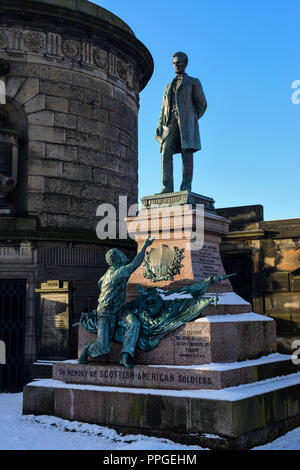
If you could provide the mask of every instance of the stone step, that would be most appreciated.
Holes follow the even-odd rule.
[[[23,396],[23,414],[52,415],[65,419],[92,423],[113,428],[120,432],[153,435],[159,437],[165,437],[182,443],[222,448],[247,449],[267,442],[300,425],[300,372],[290,375],[245,385],[218,390],[162,390],[74,384],[67,384],[57,380],[45,379],[33,382],[25,386]],[[208,435],[215,435],[216,439],[208,439]]]
[[[122,386],[127,387],[136,387],[160,389],[184,389],[188,390],[207,389],[219,389],[264,380],[268,378],[291,374],[298,371],[298,367],[292,363],[291,356],[279,354],[272,354],[255,360],[224,364],[216,363],[205,365],[183,366],[165,366],[137,365],[131,369],[127,369],[117,364],[81,364],[73,360],[55,363],[53,367],[53,379],[63,381],[67,383]]]
[[[257,358],[277,351],[275,321],[268,317],[249,312],[235,315],[213,315],[201,317],[196,320],[183,325],[162,339],[158,345],[152,350],[147,352],[137,349],[135,353],[134,362],[138,364],[165,365],[191,365],[208,364],[212,362],[218,362],[225,363]],[[114,343],[109,355],[95,360],[101,363],[119,363],[121,354],[121,344]],[[86,344],[96,340],[96,335],[88,332],[79,326],[79,336],[78,341],[79,355],[82,348]]]

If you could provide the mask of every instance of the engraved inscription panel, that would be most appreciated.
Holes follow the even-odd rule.
[[[222,274],[224,274],[224,270],[220,256],[218,246],[211,243],[205,243],[202,249],[197,252],[194,252],[192,258],[193,267],[195,272],[200,274],[200,278]]]
[[[186,329],[178,333],[175,337],[175,364],[192,364],[199,363],[197,364],[209,363],[211,355],[210,344],[210,339],[204,330],[204,332],[200,330],[194,329],[190,330]]]
[[[129,371],[116,365],[94,365],[90,364],[86,366],[78,364],[73,364],[58,364],[54,366],[53,378],[70,383],[80,383],[101,385],[131,386],[144,388],[181,389],[196,389],[203,388],[216,389],[221,387],[219,374],[209,371],[196,369],[172,368],[145,366],[138,365]]]

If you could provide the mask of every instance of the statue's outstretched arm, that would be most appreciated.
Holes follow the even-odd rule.
[[[132,274],[141,264],[144,258],[147,247],[151,245],[153,243],[154,239],[151,239],[149,235],[148,237],[145,241],[140,251],[133,260],[132,262],[126,265],[126,270],[129,271],[129,274]]]

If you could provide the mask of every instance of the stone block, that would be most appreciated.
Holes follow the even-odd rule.
[[[8,97],[14,98],[17,94],[19,90],[23,83],[24,83],[25,79],[21,77],[12,77],[10,75],[6,82],[6,93]]]
[[[110,111],[120,113],[122,110],[123,105],[121,101],[117,99],[107,95],[104,95],[102,98],[102,107]]]
[[[46,109],[57,112],[66,113],[68,112],[69,103],[68,100],[61,97],[50,96],[46,96],[45,103]]]
[[[35,159],[39,159],[40,160],[45,158],[45,144],[44,142],[34,141],[29,141],[28,144],[28,148],[29,160]]]
[[[236,230],[241,230],[250,223],[259,222],[263,221],[263,205],[251,205],[249,206],[232,207],[226,208],[222,208],[216,209],[217,214],[230,220],[231,222],[230,229],[231,231]]]
[[[99,150],[99,151],[79,147],[78,149],[80,158],[80,163],[83,164],[91,166],[96,167],[95,169],[100,168],[106,168],[105,164],[108,159],[106,155],[102,153],[100,149]],[[111,167],[114,168],[114,166]],[[111,158],[110,161],[112,160]]]
[[[64,213],[63,215],[54,213],[52,214],[47,214],[47,226],[54,228],[63,228],[67,230],[80,229],[81,231],[84,226],[84,230],[89,230],[91,224],[90,219],[87,214],[86,217],[81,217],[68,214]],[[52,274],[55,279],[55,268]],[[45,278],[49,279],[49,276],[45,276]]]
[[[109,141],[111,142],[107,142],[107,152],[109,155],[113,155],[118,157],[120,158],[127,159],[127,151],[126,147],[115,142]],[[136,162],[137,158],[137,153],[135,153],[134,155],[134,159]]]
[[[67,83],[53,82],[49,80],[40,80],[40,93],[56,97],[61,97],[66,99],[70,98],[76,100],[83,101],[84,97],[84,90],[72,86]]]
[[[300,276],[298,271],[297,270],[295,274],[295,272],[290,274],[290,290],[293,292],[299,292],[300,290]]]
[[[15,97],[16,101],[22,104],[26,103],[34,97],[39,93],[39,80],[36,78],[27,78],[24,83],[23,82],[17,93]]]
[[[77,182],[74,182],[70,180],[66,181],[65,179],[57,178],[52,178],[48,177],[46,180],[45,189],[46,192],[63,194],[71,196],[80,197],[81,195],[82,187],[80,183],[76,181]]]
[[[35,125],[29,125],[29,139],[32,140],[36,140],[44,142],[57,143],[64,143],[66,140],[66,133],[65,129],[50,127]]]
[[[87,199],[94,200],[99,202],[112,203],[113,201],[113,196],[112,198],[110,194],[108,198],[107,195],[109,191],[109,188],[102,186],[107,184],[106,179],[106,175],[104,175],[102,185],[99,181],[97,185],[93,185],[87,186],[82,190],[81,195],[82,198]]]
[[[202,318],[185,324],[163,338],[155,348],[148,352],[136,349],[134,361],[137,364],[168,365],[198,365],[213,362],[225,363],[253,359],[276,352],[276,341],[275,322],[263,316],[255,314],[240,314],[236,315],[212,316]],[[78,342],[79,356],[83,345],[96,340],[96,335],[86,332],[80,325],[78,336]],[[120,345],[114,344],[108,357],[99,358],[99,362],[115,363],[120,361]]]
[[[130,193],[135,184],[135,181],[133,180],[128,176],[122,175],[118,173],[108,173],[107,176],[108,185],[114,187],[119,188],[129,193]]]
[[[95,107],[94,114],[94,119],[96,119],[96,120],[104,123],[108,123],[109,121],[109,114],[107,110],[99,107]]]
[[[78,181],[88,181],[92,179],[92,168],[84,165],[80,165],[67,162],[63,164],[63,178]]]
[[[128,133],[121,130],[120,131],[120,142],[123,146],[124,145],[133,151],[136,151],[137,153],[137,139],[128,134]]]
[[[296,334],[300,332],[300,313],[296,312],[294,313],[272,313],[271,316],[276,322],[276,329],[278,334],[289,335],[291,335]]]
[[[63,113],[55,113],[55,126],[57,127],[61,127],[69,129],[75,129],[76,127],[76,117],[72,115]]]
[[[96,210],[98,206],[98,202],[93,200],[87,201],[89,200],[84,200],[77,198],[72,198],[70,202],[69,214],[73,216],[76,216],[85,218],[95,218],[96,216]],[[87,228],[85,223],[84,225],[80,226],[86,228]],[[92,220],[89,222],[92,223]]]
[[[51,111],[39,111],[41,112],[36,112],[28,115],[28,123],[40,126],[54,126],[54,113]]]
[[[112,125],[124,130],[129,133],[134,137],[136,136],[137,126],[137,116],[131,111],[128,108],[124,107],[123,108],[121,113],[110,112],[109,120]]]
[[[106,141],[101,136],[97,135],[90,134],[73,130],[68,130],[67,128],[66,133],[66,140],[68,144],[73,145],[77,145],[81,147],[101,151],[106,148]]]
[[[69,106],[69,112],[73,115],[81,116],[88,119],[93,119],[94,115],[95,106],[93,104],[89,104],[82,102],[71,100],[70,99]]]
[[[95,77],[86,76],[80,73],[75,73],[74,76],[74,84],[75,88],[77,86],[86,89],[90,89],[100,94],[101,95],[106,95],[113,96],[113,85],[103,80],[95,78]]]
[[[300,313],[300,303],[299,294],[295,292],[296,293],[288,292],[280,292],[282,293],[265,294],[265,313],[269,315],[277,314],[283,312],[292,314],[296,313]]]
[[[149,434],[168,438],[188,444],[201,444],[209,433],[219,437],[209,442],[209,447],[247,449],[266,442],[299,425],[300,403],[300,373],[285,377],[279,377],[270,381],[213,391],[199,390],[166,390],[162,391],[153,389],[87,385],[73,385],[54,380],[41,380],[37,383],[26,386],[31,389],[33,394],[38,394],[37,387],[43,389],[53,388],[54,400],[54,415],[66,419],[92,423],[115,428],[120,432]],[[32,407],[29,411],[24,405],[24,413],[32,411]]]
[[[104,122],[97,121],[94,119],[92,120],[79,117],[77,119],[77,127],[78,131],[84,133],[100,135],[100,136],[108,138],[112,140],[118,141],[119,137],[119,132],[116,128],[111,126]]]
[[[101,106],[102,99],[104,95],[101,94],[91,89],[87,89],[85,90],[85,94],[84,101],[88,104],[93,105],[97,105]]]
[[[24,108],[24,109],[27,114],[34,113],[44,110],[46,106],[46,100],[45,95],[38,94],[40,95],[37,95],[33,98],[25,103]]]
[[[43,207],[46,212],[54,213],[61,213],[68,214],[69,207],[70,205],[69,198],[64,195],[58,194],[51,194],[46,193],[44,196],[43,203]]]
[[[56,67],[38,63],[28,62],[12,62],[12,67],[11,74],[18,76],[31,77],[48,80],[54,82],[70,83],[71,85],[73,82],[73,71],[67,70],[60,67]]]
[[[265,380],[270,378],[298,372],[299,368],[292,363],[290,355],[273,354],[269,356],[251,361],[242,361],[237,364],[213,364],[189,366],[178,366],[148,365],[136,365],[133,369],[129,370],[117,364],[105,364],[101,365],[93,363],[81,364],[73,360],[55,363],[53,367],[53,379],[69,383],[100,385],[173,390],[187,390],[210,389],[216,390],[248,383]]]
[[[136,98],[132,96],[125,91],[120,89],[119,87],[115,86],[114,89],[114,97],[123,104],[127,106],[134,112],[137,113],[138,109],[138,104]]]
[[[45,190],[45,177],[43,176],[29,175],[28,178],[28,188],[29,192],[42,192],[42,194]]]
[[[75,146],[71,146],[63,144],[48,144],[47,142],[46,147],[46,158],[60,160],[70,162],[75,162],[77,159],[78,152],[78,148]]]
[[[67,214],[69,206],[69,198],[64,195],[58,194],[43,194],[32,192],[28,193],[28,210],[32,216],[32,212],[53,213],[53,214],[60,213]]]
[[[48,176],[61,177],[62,175],[62,162],[56,160],[38,159],[33,159],[28,162],[28,171],[29,175]]]
[[[132,150],[126,147],[125,156],[126,161],[133,163],[132,164],[136,166],[137,164],[137,152]]]
[[[25,385],[23,392],[23,414],[44,415],[54,415],[54,393],[53,388],[49,387],[26,387]]]

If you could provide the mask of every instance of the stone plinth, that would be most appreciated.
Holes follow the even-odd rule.
[[[136,349],[134,360],[135,364],[170,365],[196,365],[217,362],[224,363],[256,358],[265,355],[276,352],[276,337],[275,322],[271,319],[255,314],[224,315],[204,317],[183,325],[168,335],[152,350],[147,352]],[[113,344],[110,354],[96,360],[103,363],[119,363],[121,355],[121,345]],[[79,355],[83,345],[96,340],[96,335],[88,332],[79,326]]]
[[[142,198],[142,202],[143,206],[147,209],[164,207],[168,207],[176,205],[192,204],[195,208],[197,204],[202,204],[206,210],[209,210],[215,213],[214,202],[215,202],[212,198],[194,193],[187,190],[176,192],[171,193],[157,194],[150,196],[146,196]]]
[[[139,388],[70,384],[64,383],[58,380],[43,380],[32,382],[25,387],[23,397],[23,414],[49,414],[66,419],[92,423],[111,427],[123,433],[147,434],[171,439],[180,442],[214,448],[224,448],[247,449],[267,442],[300,425],[300,373],[269,380],[220,390],[162,390]],[[210,440],[208,435],[214,435]]]
[[[148,250],[151,262],[152,257],[160,257],[159,251],[167,248],[178,252],[182,249],[181,269],[171,277],[157,281],[150,278],[146,271],[146,261],[135,271],[129,280],[128,287],[128,300],[136,296],[135,284],[140,284],[145,287],[154,286],[168,289],[180,287],[199,281],[209,276],[225,274],[220,255],[219,247],[222,235],[228,232],[229,220],[215,214],[213,210],[205,209],[205,204],[185,203],[188,198],[189,194],[186,190],[183,199],[181,193],[175,193],[157,196],[159,204],[155,204],[154,196],[144,198],[144,203],[148,206],[143,206],[137,217],[126,218],[128,231],[133,238],[134,236],[140,250],[146,236],[150,233],[156,239]],[[209,290],[211,292],[231,292],[232,288],[229,279],[220,283],[212,284]],[[197,195],[192,193],[193,198],[197,201]],[[179,200],[175,198],[176,194],[181,195]],[[173,206],[169,201],[174,199]],[[200,202],[203,196],[198,196]]]
[[[276,332],[274,320],[251,312],[251,305],[233,292],[228,280],[212,286],[206,296],[214,296],[218,289],[220,298],[217,309],[212,305],[202,311],[200,317],[181,326],[161,340],[157,347],[147,353],[136,348],[133,369],[127,369],[119,365],[122,345],[114,343],[109,355],[80,365],[77,360],[56,363],[53,368],[53,379],[34,382],[27,385],[24,391],[23,414],[51,414],[65,419],[89,422],[111,427],[121,432],[155,435],[181,442],[215,448],[230,448],[247,449],[270,440],[300,424],[300,373],[289,357],[276,353]],[[212,200],[203,200],[204,212],[197,204],[197,195],[190,201],[188,192],[176,199],[174,195],[157,195],[158,202],[152,197],[145,198],[144,205],[137,217],[127,219],[129,233],[135,233],[139,248],[150,231],[155,238],[153,245],[148,248],[143,265],[131,276],[128,297],[134,297],[136,283],[169,289],[193,283],[209,276],[225,274],[218,249],[222,236],[228,229],[228,221],[214,213]],[[96,336],[79,327],[79,355],[83,346],[95,340]],[[203,246],[193,249],[195,229],[198,242],[203,234]],[[203,232],[199,224],[199,216],[204,223]],[[160,269],[163,264],[167,269]]]
[[[290,355],[272,354],[265,357],[251,361],[247,360],[237,363],[213,363],[205,365],[184,366],[164,366],[138,365],[129,370],[119,365],[107,364],[81,364],[73,360],[53,364],[53,379],[62,381],[66,383],[122,386],[127,387],[178,390],[219,389],[263,380],[276,376],[287,375],[298,371],[298,367],[292,363]]]

